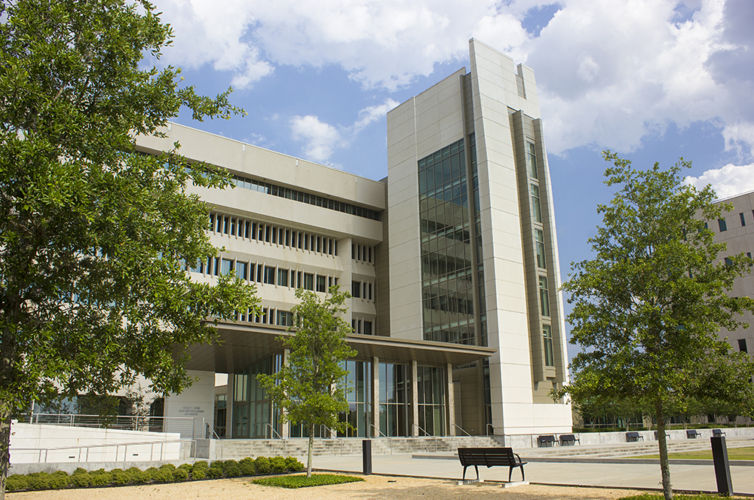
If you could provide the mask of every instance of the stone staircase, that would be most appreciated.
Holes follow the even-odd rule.
[[[627,443],[585,446],[567,446],[561,447],[522,449],[519,453],[523,456],[531,458],[564,457],[601,458],[617,458],[659,454],[658,441],[647,441],[649,442]],[[709,439],[695,439],[686,441],[676,440],[668,440],[668,453],[705,450],[711,449]],[[746,446],[754,446],[754,440],[748,439],[734,439],[726,441],[726,447],[731,448]]]
[[[371,438],[372,454],[379,455],[421,453],[455,453],[458,447],[490,447],[503,446],[502,438],[490,436],[463,436],[447,437],[424,437],[408,438],[404,437],[386,438]],[[240,439],[218,440],[214,441],[214,459],[225,459],[262,456],[306,456],[308,444],[308,438],[292,438],[290,439]],[[313,455],[361,455],[363,438],[314,438]]]

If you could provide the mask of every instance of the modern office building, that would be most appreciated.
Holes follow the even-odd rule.
[[[722,258],[732,255],[745,254],[751,258],[754,251],[754,192],[749,192],[735,197],[724,199],[719,202],[731,205],[732,209],[728,212],[723,212],[722,217],[716,221],[708,222],[708,228],[714,232],[716,241],[726,243],[726,249]],[[750,326],[733,331],[723,330],[720,335],[726,338],[735,351],[748,352],[754,345],[754,315],[747,312],[743,314],[742,320]],[[730,294],[737,297],[746,296],[754,298],[754,275],[748,274],[736,280]]]
[[[136,144],[143,152],[158,152],[179,140],[184,156],[227,168],[235,178],[235,190],[194,189],[210,207],[211,241],[224,249],[218,257],[189,269],[197,280],[210,280],[225,272],[255,283],[264,308],[261,318],[240,314],[237,321],[220,324],[221,345],[193,347],[189,367],[198,381],[184,393],[165,398],[165,416],[191,416],[225,438],[300,437],[303,429],[279,421],[277,412],[255,380],[258,373],[271,373],[285,361],[278,337],[287,334],[297,287],[324,293],[334,283],[352,292],[347,316],[355,332],[347,339],[359,355],[347,362],[350,436],[408,436],[472,434],[537,434],[571,431],[570,404],[552,401],[549,391],[562,385],[568,376],[552,198],[535,82],[533,72],[474,39],[470,43],[471,71],[462,69],[388,113],[388,178],[375,181],[183,126],[170,125],[165,138],[141,137]],[[226,381],[216,388],[217,373]],[[330,435],[327,429],[317,429],[318,435]]]

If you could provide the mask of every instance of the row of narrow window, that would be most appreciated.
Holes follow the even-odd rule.
[[[245,177],[234,175],[233,180],[235,186],[275,196],[329,209],[374,220],[379,220],[379,214],[377,211],[317,195]]]
[[[352,244],[352,249],[351,256],[352,260],[355,260],[365,262],[374,263],[374,253],[373,247],[364,245],[356,244]]]
[[[189,270],[193,272],[218,276],[219,275],[235,274],[239,279],[266,284],[298,288],[320,292],[327,292],[330,287],[339,284],[337,277],[323,275],[297,270],[221,257],[209,257],[206,263],[200,262]]]
[[[371,320],[353,318],[352,321],[352,328],[354,332],[358,334],[371,335],[373,334],[373,321]]]
[[[332,255],[337,255],[338,247],[336,239],[297,230],[282,227],[271,224],[253,221],[239,217],[212,212],[209,216],[211,231],[218,233],[295,248]]]
[[[718,227],[720,232],[727,231],[727,223],[725,218],[718,218]],[[741,227],[746,227],[746,218],[744,212],[739,212],[739,218]],[[752,210],[752,215],[754,218],[754,210]],[[705,228],[707,225],[705,222]]]
[[[255,316],[248,311],[238,313],[237,317],[237,321],[261,324],[283,326],[293,326],[293,313],[289,311],[273,308],[263,307],[261,313],[261,314]]]
[[[373,290],[374,288],[373,283],[369,282],[365,282],[354,280],[352,280],[352,288],[351,293],[352,297],[356,298],[360,298],[372,301],[374,298]]]

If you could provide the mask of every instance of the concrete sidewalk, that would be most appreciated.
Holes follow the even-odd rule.
[[[574,463],[530,462],[525,466],[526,481],[540,484],[652,489],[662,489],[659,464]],[[415,458],[403,455],[373,455],[373,473],[403,476],[413,476],[461,480],[463,469],[458,461],[439,458]],[[671,479],[674,490],[717,492],[714,470],[712,463],[708,465],[689,465],[671,464]],[[343,456],[315,456],[313,462],[314,468],[346,472],[362,472],[362,455]],[[731,466],[732,483],[735,493],[754,495],[754,469],[746,466]],[[480,468],[480,479],[490,481],[508,481],[508,467]],[[520,469],[513,471],[512,481],[521,481]],[[475,471],[470,467],[466,475],[466,479],[476,479]]]

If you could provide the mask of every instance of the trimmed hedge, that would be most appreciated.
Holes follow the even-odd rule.
[[[109,471],[102,469],[88,471],[79,467],[70,475],[63,471],[58,471],[51,473],[40,472],[23,475],[15,474],[8,476],[6,483],[6,492],[109,486],[117,486],[165,483],[209,479],[215,479],[302,471],[305,466],[294,457],[279,457],[269,457],[245,458],[239,461],[231,460],[218,460],[209,464],[205,461],[198,461],[193,464],[183,464],[176,468],[173,464],[164,464],[158,468],[154,467],[144,470],[134,467],[125,470],[117,468]]]

